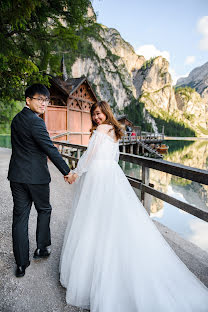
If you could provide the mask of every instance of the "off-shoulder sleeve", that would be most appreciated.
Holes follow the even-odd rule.
[[[91,163],[95,158],[101,144],[102,144],[106,137],[106,135],[105,133],[98,130],[95,130],[89,142],[88,148],[87,149],[80,158],[78,162],[77,167],[73,170],[70,172],[75,173],[79,176],[88,171],[88,169]]]

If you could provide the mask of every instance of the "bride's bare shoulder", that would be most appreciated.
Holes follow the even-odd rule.
[[[114,128],[112,127],[114,126],[106,124],[103,124],[99,125],[96,129],[97,131],[106,133],[110,132],[108,131]]]

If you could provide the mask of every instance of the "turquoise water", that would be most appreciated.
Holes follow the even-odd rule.
[[[194,243],[208,252],[208,223],[177,208],[151,196],[151,218],[160,222],[176,232],[186,239]],[[208,186],[197,183],[155,170],[150,169],[150,182],[154,184],[154,188],[173,197],[203,209],[208,210]],[[192,167],[204,169],[208,170],[208,141],[166,141],[166,144],[169,145],[169,150],[168,154],[164,156],[164,159],[172,162],[179,163]],[[140,166],[135,165],[128,163],[121,162],[121,166],[126,174],[130,175],[137,178],[141,178],[141,170]],[[139,191],[136,192],[139,196]]]

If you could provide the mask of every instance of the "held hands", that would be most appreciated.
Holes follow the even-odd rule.
[[[76,180],[78,176],[76,173],[72,174],[72,173],[67,174],[69,175],[64,176],[65,183],[66,182],[70,183],[68,184],[73,184]]]

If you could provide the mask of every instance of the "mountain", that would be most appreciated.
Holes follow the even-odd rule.
[[[76,59],[71,68],[71,74],[73,78],[85,75],[93,85],[100,98],[109,102],[114,109],[122,110],[124,107],[129,105],[133,97],[136,96],[136,91],[132,81],[133,72],[135,68],[139,68],[145,63],[145,57],[136,55],[131,45],[123,40],[117,30],[97,25],[95,32],[90,34],[87,39],[88,51],[88,55],[84,55],[81,53]]]
[[[175,96],[177,104],[178,110],[179,110],[184,113],[183,114],[190,126],[191,126],[196,129],[197,132],[206,134],[206,131],[208,123],[208,103],[205,98],[202,98],[199,93],[190,87],[186,86],[187,87],[180,87],[176,88],[175,92]]]
[[[195,89],[201,96],[203,98],[208,102],[208,62],[205,63],[205,64],[192,70],[188,76],[189,77],[183,78],[181,78],[177,81],[176,86],[188,86]]]
[[[107,27],[96,23],[78,32],[82,39],[78,44],[78,48],[75,52],[68,47],[56,47],[57,56],[64,48],[64,55],[68,76],[75,78],[86,76],[94,89],[99,98],[109,102],[115,114],[127,114],[134,124],[142,126],[142,130],[152,130],[161,132],[162,126],[165,126],[165,134],[176,136],[188,136],[203,135],[207,134],[206,106],[200,97],[195,96],[192,108],[193,112],[189,112],[190,102],[185,104],[183,95],[178,92],[176,96],[169,70],[169,64],[167,60],[160,56],[147,60],[141,55],[137,55],[131,45],[122,38],[119,32],[115,29]],[[194,116],[196,112],[196,119]]]

